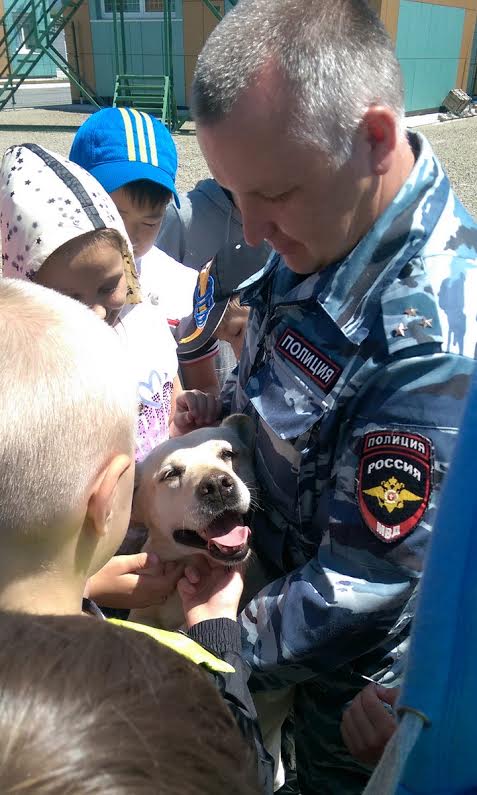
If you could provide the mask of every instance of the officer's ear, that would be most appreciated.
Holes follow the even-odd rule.
[[[376,105],[369,108],[362,119],[361,130],[366,139],[369,149],[370,163],[372,172],[377,176],[382,176],[390,170],[398,143],[399,137],[398,120],[394,112],[389,107]]]

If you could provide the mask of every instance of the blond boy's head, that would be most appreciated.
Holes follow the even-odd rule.
[[[0,449],[0,539],[6,551],[22,548],[29,554],[33,546],[44,563],[69,547],[74,551],[77,566],[87,575],[101,566],[113,553],[127,527],[133,476],[135,389],[127,374],[119,341],[114,332],[88,309],[77,302],[37,285],[5,279],[0,281]]]

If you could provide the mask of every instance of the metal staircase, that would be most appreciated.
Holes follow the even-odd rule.
[[[127,107],[146,112],[158,118],[165,124],[172,126],[170,85],[168,76],[122,74],[117,76],[113,101],[113,107]]]
[[[93,89],[87,85],[55,47],[54,43],[59,34],[69,23],[85,0],[13,0],[8,10],[0,19],[0,30],[4,31],[0,39],[0,111],[10,101],[19,87],[26,80],[43,57],[49,58],[65,75],[69,80],[76,84],[85,98],[99,108],[100,102]]]

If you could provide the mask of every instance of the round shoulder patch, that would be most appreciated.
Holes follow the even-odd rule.
[[[422,435],[394,430],[379,430],[368,433],[364,436],[357,484],[357,495],[360,512],[367,526],[380,540],[389,543],[401,540],[415,528],[427,508],[431,491],[432,447],[431,441]]]

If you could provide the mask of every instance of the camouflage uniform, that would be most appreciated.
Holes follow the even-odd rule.
[[[247,607],[240,617],[247,639],[245,651],[254,670],[256,688],[277,688],[296,682],[297,757],[302,794],[360,793],[369,774],[347,756],[338,731],[343,706],[366,684],[362,674],[392,686],[402,674],[417,585],[443,479],[452,452],[473,367],[477,336],[477,226],[453,194],[448,179],[424,137],[410,134],[417,162],[407,182],[367,235],[343,261],[307,278],[294,273],[274,254],[262,274],[248,281],[241,300],[253,307],[238,377],[228,408],[252,415],[257,427],[256,457],[263,509],[254,516],[255,542],[272,582]]]

